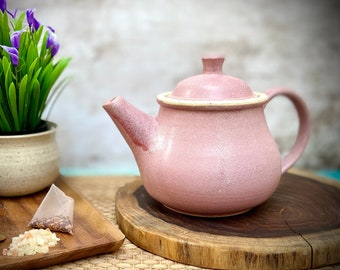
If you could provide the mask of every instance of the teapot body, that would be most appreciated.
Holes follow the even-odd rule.
[[[225,216],[238,214],[244,212],[268,199],[276,189],[279,183],[281,175],[281,157],[277,146],[268,129],[262,106],[255,106],[251,108],[230,110],[180,110],[162,106],[156,119],[157,123],[157,129],[148,150],[137,158],[143,184],[148,193],[155,199],[167,207],[182,213],[201,216]]]

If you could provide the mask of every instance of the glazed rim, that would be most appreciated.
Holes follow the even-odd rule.
[[[258,106],[263,104],[268,101],[268,96],[264,93],[254,92],[254,96],[250,98],[243,99],[225,100],[195,100],[175,98],[170,96],[172,92],[165,92],[158,95],[157,98],[158,102],[163,105],[173,107],[177,106],[190,108],[195,109],[193,108],[199,107],[201,110],[203,106],[209,109],[218,109],[235,108],[240,107],[240,108],[252,106]]]

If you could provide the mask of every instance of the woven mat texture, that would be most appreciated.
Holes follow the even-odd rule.
[[[166,259],[143,250],[134,245],[126,238],[120,249],[112,253],[95,256],[42,269],[62,270],[66,269],[79,270],[90,270],[103,269],[107,270],[122,269],[126,270],[131,269],[203,269],[196,267],[182,264]],[[106,218],[118,227],[115,214],[115,195],[119,188],[132,181],[136,180],[136,177],[106,177],[102,176],[94,177],[76,177],[68,178],[67,182],[71,187],[85,198],[96,208],[103,213]]]

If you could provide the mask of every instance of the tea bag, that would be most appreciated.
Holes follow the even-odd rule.
[[[49,190],[35,214],[29,224],[30,227],[36,228],[49,229],[52,231],[66,232],[67,233],[73,234],[73,216],[74,200],[68,196],[56,186],[52,184]]]

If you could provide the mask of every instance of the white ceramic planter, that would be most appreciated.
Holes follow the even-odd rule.
[[[57,126],[53,123],[49,122],[49,130],[32,134],[22,135],[0,136],[0,196],[19,196],[31,194],[41,190],[47,187],[55,181],[59,174],[59,153],[55,137],[56,130]]]

